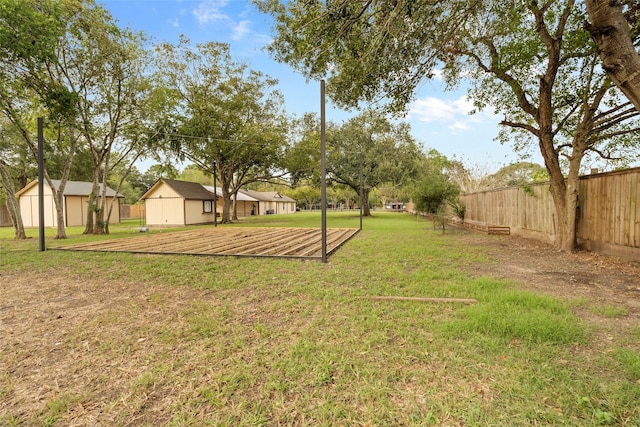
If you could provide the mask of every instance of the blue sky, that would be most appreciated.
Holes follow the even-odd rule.
[[[202,1],[180,0],[97,0],[108,9],[121,25],[145,32],[156,41],[176,43],[180,35],[184,34],[194,42],[216,41],[230,44],[233,57],[246,63],[251,67],[279,80],[278,88],[284,94],[287,112],[300,116],[306,112],[319,112],[319,82],[314,81],[308,82],[301,75],[294,73],[288,65],[279,63],[272,59],[264,49],[271,39],[271,17],[261,13],[247,0],[224,0]],[[466,98],[464,88],[450,92],[444,91],[444,84],[436,78],[425,83],[417,94],[418,98],[411,106],[406,119],[411,125],[413,135],[427,149],[434,148],[449,158],[457,158],[469,166],[479,168],[487,172],[493,172],[505,165],[520,160],[510,146],[504,146],[493,140],[498,132],[499,119],[488,112],[469,115],[472,105]],[[357,113],[342,111],[327,103],[327,120],[340,123]],[[539,154],[533,148],[531,160],[542,164]]]

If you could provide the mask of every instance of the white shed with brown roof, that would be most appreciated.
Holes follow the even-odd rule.
[[[63,213],[65,220],[65,226],[86,226],[87,205],[92,189],[92,182],[66,181],[63,197]],[[39,214],[38,181],[34,180],[15,194],[19,201],[24,227],[39,227]],[[45,182],[43,194],[44,201],[45,227],[57,227],[55,204],[51,188]],[[120,222],[120,198],[125,197],[107,186],[106,194],[108,205],[115,196],[115,201],[109,223],[116,224]],[[60,180],[52,180],[54,187],[59,188]]]
[[[214,219],[213,206],[214,194],[199,183],[166,179],[159,179],[141,198],[145,204],[145,214],[146,224],[152,226],[178,226],[213,223]],[[217,196],[217,212],[219,217],[222,211],[222,202],[221,197]]]

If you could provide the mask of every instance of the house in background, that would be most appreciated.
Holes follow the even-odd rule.
[[[277,214],[281,214],[296,213],[296,201],[287,196],[277,192],[260,192],[249,190],[240,190],[239,192],[256,200],[256,206],[254,206],[254,215]]]
[[[213,206],[214,196],[213,192],[198,183],[166,179],[159,179],[141,198],[145,204],[145,216],[146,224],[150,226],[178,226],[214,223],[214,211]],[[216,210],[219,216],[222,211],[222,200],[218,193]]]
[[[236,198],[236,212],[239,217],[244,217],[253,215],[257,215],[256,210],[259,201],[239,191]],[[218,198],[222,198],[222,192],[219,187],[216,192]],[[212,192],[214,191],[214,186],[203,186],[208,190]],[[217,211],[221,213],[221,210]]]
[[[173,180],[163,178],[157,181],[141,198],[145,204],[145,215],[146,225],[153,226],[178,226],[214,223],[213,211],[214,187],[192,182]],[[237,195],[236,210],[239,217],[257,215],[292,213],[296,211],[296,203],[293,199],[276,192],[260,192],[244,190],[240,190]],[[216,212],[220,217],[223,209],[223,199],[221,190],[219,187],[216,191]]]
[[[86,225],[87,205],[92,189],[92,182],[67,181],[63,195],[63,213],[66,227]],[[15,194],[19,201],[24,227],[39,227],[39,204],[38,181],[34,180]],[[55,203],[51,189],[46,182],[44,188],[44,217],[45,227],[57,227]],[[115,200],[109,223],[116,224],[120,222],[120,199],[125,197],[107,186],[106,195],[108,199],[107,207],[115,197]],[[52,180],[54,187],[59,188],[60,180]]]

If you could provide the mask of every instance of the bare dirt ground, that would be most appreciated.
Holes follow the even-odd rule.
[[[131,401],[130,378],[140,378],[143,385],[147,360],[140,359],[145,352],[133,352],[128,357],[122,342],[134,349],[151,345],[146,337],[156,333],[169,323],[179,326],[184,320],[178,315],[190,301],[197,300],[205,304],[220,304],[220,294],[215,298],[206,292],[192,288],[134,283],[105,284],[98,280],[91,280],[62,273],[43,274],[23,272],[0,274],[0,424],[11,423],[13,418],[47,423],[58,411],[66,414],[60,422],[66,425],[97,425],[122,424],[118,414],[126,413],[129,426],[141,421],[135,414],[152,413],[174,403],[170,397],[150,388],[143,401]],[[583,299],[605,306],[624,307],[624,314],[616,317],[599,316],[591,310],[578,308],[579,314],[601,324],[610,332],[618,325],[633,327],[640,324],[640,262],[625,261],[588,252],[569,254],[562,253],[545,244],[513,236],[482,236],[459,233],[469,246],[479,246],[494,262],[474,264],[464,267],[470,274],[510,279],[533,291],[570,299]],[[98,329],[102,336],[128,337],[109,352],[109,341],[99,341],[92,335]],[[84,402],[73,397],[87,393],[87,384],[93,384],[96,393]],[[248,297],[241,303],[249,312],[255,302]],[[105,402],[119,402],[102,414]],[[60,408],[53,407],[52,401],[59,402]],[[69,342],[82,343],[78,346],[69,346]],[[103,393],[110,389],[116,396]],[[170,349],[178,353],[186,349]]]
[[[612,323],[623,322],[628,325],[640,325],[640,260],[637,262],[610,257],[587,251],[579,251],[569,254],[557,250],[548,244],[515,236],[476,236],[469,240],[468,245],[481,246],[484,253],[494,260],[494,264],[475,264],[468,269],[471,274],[478,276],[488,276],[513,280],[530,290],[567,299],[576,299],[585,298],[599,305],[625,308],[627,315],[608,320]],[[592,320],[606,322],[608,319],[598,319],[585,310],[579,314]]]

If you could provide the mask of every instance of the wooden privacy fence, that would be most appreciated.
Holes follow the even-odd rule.
[[[120,219],[133,219],[144,218],[145,210],[145,205],[139,204],[141,205],[120,205]]]
[[[8,208],[4,205],[0,205],[0,227],[8,226],[12,226],[13,224],[10,217]]]
[[[611,255],[640,260],[640,167],[625,170],[579,177],[579,208],[577,222],[577,233],[578,243],[587,249]],[[556,218],[555,210],[549,188],[549,182],[519,186],[461,195],[460,200],[466,206],[465,221],[474,224],[507,226],[511,228],[511,233],[551,242],[555,240],[554,230]]]

